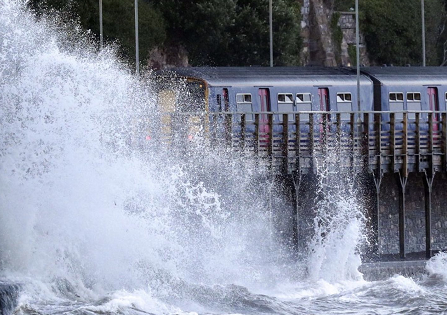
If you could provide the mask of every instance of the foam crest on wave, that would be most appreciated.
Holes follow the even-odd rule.
[[[426,269],[430,276],[431,275],[436,275],[440,276],[444,279],[442,280],[447,280],[447,253],[445,252],[439,252],[428,261],[427,261],[426,265]]]
[[[269,290],[286,279],[298,280],[294,274],[299,266],[291,265],[272,228],[268,198],[277,193],[270,186],[264,169],[253,160],[241,158],[221,148],[212,149],[203,141],[191,142],[187,153],[141,142],[145,135],[141,126],[134,122],[157,117],[150,73],[144,73],[141,79],[135,78],[109,46],[99,53],[76,25],[64,25],[45,16],[36,19],[20,0],[5,0],[0,3],[0,142],[0,270],[3,277],[25,283],[20,305],[46,314],[50,307],[70,310],[84,308],[96,312],[119,312],[133,307],[147,312],[164,313],[182,313],[175,305],[179,299],[184,303],[201,304],[199,297],[215,308],[216,301],[231,304],[243,300],[249,306],[251,295],[244,287]],[[344,195],[321,203],[311,260],[311,279],[322,280],[327,289],[309,295],[332,294],[331,282],[346,278],[355,278],[359,260],[357,250],[362,221],[353,200]]]
[[[314,234],[308,245],[311,252],[308,258],[308,267],[309,279],[313,281],[323,280],[332,283],[349,280],[362,280],[362,274],[357,270],[361,264],[360,248],[365,240],[365,217],[361,206],[358,201],[358,188],[349,170],[340,166],[336,162],[345,159],[349,160],[349,156],[335,149],[330,149],[325,157],[317,161],[317,202],[315,207]]]
[[[44,283],[67,283],[68,291],[52,284],[51,290],[66,298],[91,292],[94,296],[117,290],[142,290],[167,288],[181,280],[208,284],[219,283],[261,283],[272,276],[264,262],[279,257],[275,243],[270,238],[270,225],[265,214],[267,189],[256,181],[263,171],[251,161],[239,159],[224,151],[211,150],[204,144],[191,144],[188,155],[139,144],[140,128],[134,119],[156,115],[151,82],[146,78],[139,80],[120,62],[110,47],[98,53],[75,25],[69,34],[68,27],[49,20],[44,16],[36,20],[21,1],[7,0],[0,3],[0,38],[1,52],[0,111],[1,137],[0,160],[1,207],[0,216],[0,260],[2,273],[8,276],[22,275],[23,279],[39,279]]]

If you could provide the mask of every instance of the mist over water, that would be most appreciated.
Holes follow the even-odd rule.
[[[94,299],[114,292],[139,290],[148,296],[156,296],[192,300],[195,294],[192,285],[239,284],[263,285],[270,276],[266,265],[282,259],[276,251],[268,216],[264,210],[268,201],[258,198],[267,191],[257,180],[265,175],[262,169],[256,170],[253,163],[232,157],[230,153],[213,151],[200,143],[192,143],[187,156],[145,142],[144,124],[136,123],[155,113],[150,79],[137,80],[125,66],[119,62],[111,48],[98,53],[76,28],[67,34],[68,26],[62,26],[43,17],[37,21],[18,0],[1,3],[1,140],[1,217],[0,258],[2,270],[6,277],[31,285],[31,300],[43,293],[45,299],[61,298]],[[67,45],[69,38],[82,38],[78,44]]]
[[[212,148],[199,138],[191,142],[186,154],[146,140],[147,122],[157,114],[150,71],[137,79],[110,46],[100,52],[76,24],[64,26],[54,14],[36,19],[21,0],[3,0],[0,6],[0,279],[22,284],[17,314],[93,313],[216,314],[275,314],[344,313],[353,308],[365,313],[364,301],[373,299],[369,306],[377,309],[386,299],[382,289],[387,288],[400,301],[412,296],[428,296],[433,285],[445,293],[445,280],[441,276],[446,259],[436,258],[429,267],[433,276],[426,284],[399,277],[378,283],[365,283],[357,270],[360,263],[358,248],[364,233],[362,213],[355,199],[355,193],[322,169],[320,176],[321,201],[316,211],[315,232],[305,259],[297,261],[274,229],[271,213],[281,213],[280,209],[272,209],[270,199],[274,194],[281,201],[281,195],[272,184],[267,172],[253,160],[240,157],[220,148]],[[429,300],[422,298],[420,306]]]

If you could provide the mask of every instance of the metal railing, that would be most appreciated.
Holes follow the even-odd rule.
[[[420,172],[426,170],[437,172],[447,170],[446,157],[447,112],[419,111],[391,112],[336,112],[311,111],[298,113],[258,112],[242,113],[226,112],[204,113],[162,113],[143,122],[150,125],[151,138],[157,138],[161,143],[179,146],[199,138],[214,146],[226,146],[233,150],[251,154],[261,158],[272,168],[287,172],[298,171],[303,173],[312,172],[316,159],[331,157],[339,167],[347,167],[355,169],[366,169],[370,172],[402,172],[403,176],[411,172]]]

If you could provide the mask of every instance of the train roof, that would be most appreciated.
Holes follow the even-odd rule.
[[[172,75],[176,76],[203,80],[211,86],[287,86],[298,84],[320,86],[327,85],[352,85],[356,84],[356,77],[355,73],[348,69],[344,68],[316,67],[310,67],[199,67],[177,68],[160,71],[159,74],[164,75]],[[362,83],[367,83],[372,84],[370,79],[366,77],[361,77]]]
[[[447,85],[447,67],[366,67],[361,69],[361,72],[367,75],[385,85]]]

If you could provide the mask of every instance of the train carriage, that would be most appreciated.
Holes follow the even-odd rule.
[[[439,140],[441,113],[446,111],[447,89],[447,69],[443,67],[370,67],[362,69],[362,73],[370,77],[374,84],[374,110],[381,112],[381,128],[382,137],[395,139],[396,148],[401,147],[405,136],[409,146],[426,146]],[[432,129],[433,140],[428,139],[431,127]]]
[[[368,67],[362,69],[362,73],[370,77],[374,83],[374,94],[375,98],[374,109],[377,111],[392,111],[419,110],[446,111],[447,75],[447,68],[441,67]]]
[[[310,114],[315,112],[314,119],[315,125],[321,125],[323,120],[335,120],[337,111],[341,120],[346,122],[351,120],[352,116],[346,112],[357,111],[373,111],[373,83],[367,76],[360,76],[360,109],[357,100],[357,77],[350,69],[317,67],[228,67],[220,68],[191,68],[177,68],[170,70],[166,70],[156,73],[159,77],[172,79],[176,77],[177,83],[160,90],[159,95],[167,94],[170,89],[177,89],[175,93],[169,93],[177,95],[173,106],[176,111],[186,110],[191,112],[204,110],[207,114],[220,113],[236,113],[232,119],[241,119],[243,113],[247,128],[254,128],[255,119],[258,119],[259,129],[265,139],[270,134],[270,128],[274,128],[276,132],[281,132],[283,115],[285,112],[290,122],[296,121],[296,114],[299,114],[299,118],[302,123],[302,131],[309,131],[310,119]],[[190,100],[191,104],[201,104],[201,106],[181,106],[182,101],[190,94],[202,99]],[[200,93],[190,91],[192,85],[198,86],[202,89]],[[186,89],[178,89],[179,81],[183,82]],[[218,115],[209,115],[211,120],[217,119]],[[212,126],[212,120],[206,121]],[[167,106],[170,110],[174,108]],[[318,112],[329,112],[324,114]]]
[[[434,112],[433,118],[439,120],[439,111],[446,111],[447,89],[447,69],[443,67],[370,67],[362,69],[362,73],[370,77],[374,83],[374,111],[383,111],[382,119],[389,122],[390,116],[387,112],[396,112],[395,117],[396,121],[401,121],[406,111],[409,120],[416,120],[416,111],[426,111],[420,118],[426,121],[428,116],[428,112]]]

